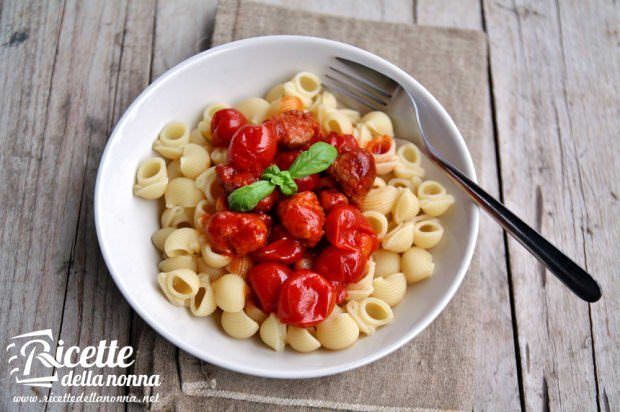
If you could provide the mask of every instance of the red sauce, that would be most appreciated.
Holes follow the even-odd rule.
[[[379,155],[387,153],[390,149],[392,145],[392,139],[388,136],[382,136],[375,138],[369,142],[366,146],[366,150],[375,155]]]
[[[356,205],[368,192],[376,176],[374,158],[370,152],[360,147],[353,136],[334,133],[323,135],[319,125],[309,113],[298,111],[285,112],[259,125],[250,125],[241,113],[233,109],[222,109],[215,114],[211,124],[213,145],[221,147],[228,146],[228,163],[216,166],[217,187],[215,212],[202,219],[202,227],[209,243],[216,252],[233,256],[249,256],[254,264],[247,276],[254,302],[266,313],[275,313],[283,323],[303,327],[314,326],[326,318],[336,305],[345,301],[347,284],[358,281],[363,277],[368,259],[378,246],[378,240],[371,227]],[[230,212],[227,202],[228,194],[238,188],[257,181],[267,166],[275,164],[283,170],[288,170],[301,152],[317,141],[324,141],[337,148],[339,155],[327,171],[297,179],[298,193],[287,197],[276,188],[272,194],[261,200],[251,213]],[[389,150],[379,138],[371,147],[372,154]]]

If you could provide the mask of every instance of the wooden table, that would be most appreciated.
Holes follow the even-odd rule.
[[[488,218],[482,218],[478,250],[486,300],[482,314],[478,349],[474,347],[478,366],[475,376],[476,397],[474,410],[618,410],[620,406],[620,290],[618,283],[620,256],[620,136],[620,8],[615,1],[413,0],[272,0],[268,3],[360,18],[482,30],[488,34],[490,91],[486,130],[476,164],[481,184],[595,275],[605,294],[596,304],[582,303]],[[145,357],[156,346],[165,345],[177,359],[186,356],[160,338],[134,314],[115,287],[100,256],[95,234],[92,208],[94,181],[101,153],[112,128],[128,105],[148,83],[168,68],[209,46],[216,1],[80,1],[76,0],[28,1],[8,0],[0,3],[0,135],[1,263],[0,282],[6,292],[0,302],[0,343],[4,346],[12,335],[49,328],[68,344],[85,345],[104,339],[118,339],[120,345],[133,344]],[[172,408],[181,384],[176,364],[159,364],[162,359],[150,359],[151,367],[164,375],[162,407]],[[24,390],[3,373],[0,377],[0,410],[13,409],[12,395],[46,392],[40,389]],[[107,388],[111,395],[125,389]]]

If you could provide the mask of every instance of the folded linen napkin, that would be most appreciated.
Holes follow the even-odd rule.
[[[242,375],[205,363],[184,353],[180,353],[181,395],[176,397],[180,409],[210,406],[208,409],[275,410],[327,408],[349,410],[379,410],[472,409],[476,342],[477,315],[481,307],[478,259],[474,258],[470,272],[456,296],[438,319],[410,343],[394,353],[368,366],[334,376],[307,380],[275,380]],[[487,103],[486,38],[482,32],[366,21],[323,15],[260,4],[245,0],[221,0],[218,8],[212,42],[213,46],[244,38],[272,34],[301,34],[328,38],[352,44],[382,56],[407,71],[430,90],[451,114],[466,139],[475,139],[483,134]]]

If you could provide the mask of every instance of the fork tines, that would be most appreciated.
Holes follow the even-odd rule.
[[[359,63],[348,60],[340,57],[335,57],[341,67],[334,65],[329,67],[329,74],[325,75],[326,79],[325,86],[336,93],[343,95],[366,107],[376,110],[380,110],[388,104],[398,84],[393,80],[378,72]]]

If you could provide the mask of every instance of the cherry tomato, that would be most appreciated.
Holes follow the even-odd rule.
[[[339,185],[344,193],[352,200],[357,203],[364,198],[372,186],[376,176],[376,171],[374,158],[368,151],[358,148],[341,153],[328,170],[330,174]]]
[[[241,127],[247,124],[248,122],[244,115],[240,112],[234,109],[221,109],[214,114],[211,121],[211,142],[213,146],[220,147],[227,147],[236,131]]]
[[[267,167],[273,163],[276,154],[277,144],[270,122],[267,122],[261,125],[246,125],[237,130],[230,142],[228,153],[228,157],[230,165],[241,171],[247,171],[259,175]]]
[[[379,155],[387,153],[393,144],[391,136],[384,135],[384,136],[377,137],[368,142],[366,146],[366,150],[373,154]]]
[[[322,138],[322,140],[328,143],[337,148],[338,152],[341,153],[358,148],[360,147],[355,137],[349,134],[339,134],[335,132],[330,132],[327,136]]]
[[[292,275],[291,269],[284,265],[277,263],[262,263],[251,268],[247,274],[247,278],[259,302],[260,306],[264,312],[269,313],[273,312],[276,308],[282,284]]]
[[[344,302],[346,300],[347,294],[346,284],[342,282],[340,282],[332,281],[331,283],[334,290],[334,294],[336,298],[336,304],[340,304]]]
[[[330,245],[322,251],[314,263],[313,269],[318,273],[323,275],[327,280],[348,283],[353,283],[358,281],[362,278],[367,259],[359,249],[350,250],[346,250]]]
[[[299,241],[291,238],[282,238],[266,245],[260,249],[253,253],[252,257],[259,262],[268,262],[266,261],[280,262],[286,264],[290,264],[300,260],[303,256],[304,248]]]
[[[269,238],[269,242],[274,242],[281,239],[287,238],[291,238],[291,236],[281,224],[276,224],[272,229]]]
[[[259,249],[265,244],[267,240],[268,228],[261,215],[249,213],[241,213],[225,211],[219,211],[210,216],[205,225],[205,231],[211,246],[216,252],[231,255],[244,255]]]
[[[277,210],[282,224],[292,236],[303,241],[308,246],[313,247],[318,243],[323,234],[323,227],[325,220],[325,216],[317,197],[313,192],[305,191],[296,194],[288,198],[279,204]]]
[[[288,170],[294,161],[301,152],[301,150],[294,150],[292,151],[285,151],[278,154],[275,160],[276,164],[280,169],[284,170]],[[320,184],[321,179],[318,174],[313,174],[299,179],[295,179],[299,192],[304,191],[312,191],[317,188]]]
[[[256,206],[253,210],[253,212],[260,213],[266,213],[270,211],[280,199],[280,191],[276,188],[271,194],[264,198],[260,200]]]
[[[220,164],[215,167],[215,170],[218,181],[220,181],[227,192],[231,192],[240,187],[248,185],[258,180],[257,176],[255,174],[245,171],[240,171],[229,165],[225,164]]]
[[[336,206],[341,205],[348,205],[348,198],[342,193],[334,189],[328,189],[322,190],[319,194],[320,204],[327,213]]]
[[[325,226],[326,236],[329,242],[333,245],[343,249],[352,250],[359,249],[358,239],[359,239],[358,233],[364,233],[368,235],[374,235],[374,231],[359,209],[351,205],[340,205],[333,208],[327,216]]]
[[[310,113],[295,110],[282,113],[276,116],[272,119],[274,124],[274,129],[277,139],[283,146],[291,148],[298,148],[302,147],[312,140],[319,133],[320,129],[318,122],[314,119]]]
[[[295,272],[293,276],[288,278],[281,287],[280,292],[277,309],[277,315],[281,322],[295,326],[304,328],[314,326],[324,320],[332,311],[335,304],[336,297],[331,283],[318,274],[311,271],[302,269]]]

